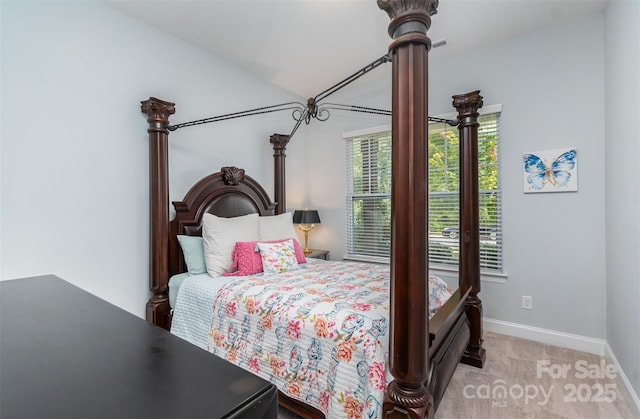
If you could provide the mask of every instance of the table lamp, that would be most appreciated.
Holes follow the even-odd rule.
[[[293,214],[293,223],[298,225],[298,229],[304,232],[305,238],[303,251],[306,256],[312,251],[308,248],[308,235],[311,230],[315,227],[315,224],[319,224],[321,223],[317,209],[316,210],[303,209],[305,210],[295,210]]]

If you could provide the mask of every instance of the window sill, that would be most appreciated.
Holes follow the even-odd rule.
[[[485,271],[481,270],[481,282],[487,282],[503,284],[507,282],[508,275],[504,272]],[[430,268],[430,271],[439,276],[446,277],[457,281],[458,277],[458,268],[445,268],[441,266]]]
[[[446,280],[447,279],[457,282],[458,278],[458,271],[457,267],[450,268],[440,265],[438,266],[430,267],[430,271]],[[508,274],[505,272],[483,271],[481,269],[481,281],[495,283],[503,284],[507,282]],[[346,260],[360,262],[384,264],[389,264],[389,259],[382,257],[371,257],[356,255],[347,255],[349,254],[343,256],[343,260]]]

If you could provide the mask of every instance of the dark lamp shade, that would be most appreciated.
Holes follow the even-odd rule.
[[[293,214],[293,224],[317,224],[321,223],[318,212],[317,210],[295,210]]]

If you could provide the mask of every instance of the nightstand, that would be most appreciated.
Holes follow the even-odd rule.
[[[304,255],[306,257],[321,259],[328,260],[329,250],[314,249],[310,249],[310,253]]]

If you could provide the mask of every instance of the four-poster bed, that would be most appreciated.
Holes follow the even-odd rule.
[[[436,12],[437,0],[408,2],[379,0],[378,5],[391,16],[389,32],[394,39],[390,47],[389,59],[392,63],[392,240],[390,269],[388,370],[393,377],[386,389],[379,413],[384,417],[432,417],[458,362],[482,367],[485,357],[482,341],[482,306],[478,294],[480,287],[477,149],[478,109],[483,105],[479,91],[453,97],[460,136],[461,183],[460,187],[461,229],[459,287],[429,320],[427,241],[427,165],[426,161],[427,111],[427,52],[431,45],[426,33],[430,25],[430,16]],[[177,235],[201,236],[203,217],[206,213],[228,218],[256,213],[263,217],[286,213],[285,152],[290,136],[275,134],[270,138],[274,151],[274,202],[258,183],[238,168],[227,167],[202,179],[189,190],[183,201],[174,202],[177,216],[169,223],[168,154],[169,117],[175,110],[173,103],[151,98],[142,102],[142,111],[148,115],[150,148],[151,261],[150,270],[150,289],[154,293],[147,304],[147,320],[168,330],[171,323],[171,309],[168,296],[168,283],[171,276],[185,271],[185,262]],[[280,404],[306,417],[324,417],[321,410],[281,390]]]

